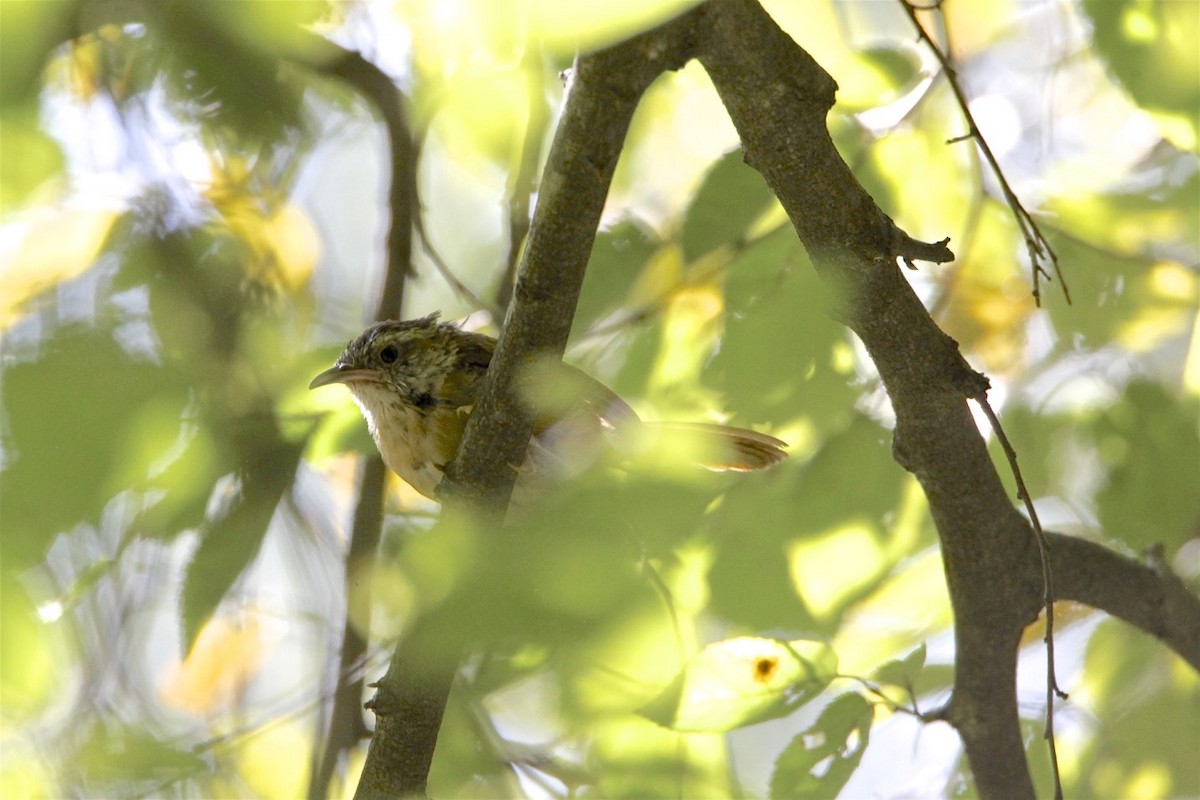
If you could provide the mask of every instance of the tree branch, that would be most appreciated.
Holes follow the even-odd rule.
[[[741,136],[747,161],[762,173],[787,212],[846,324],[860,337],[880,373],[896,414],[894,457],[922,483],[939,534],[955,621],[956,669],[953,696],[943,715],[962,736],[979,793],[985,797],[1033,797],[1034,790],[1026,764],[1015,693],[1016,651],[1023,628],[1040,610],[1044,586],[1042,567],[1030,528],[1008,498],[964,400],[985,395],[988,381],[965,364],[955,342],[939,330],[900,273],[895,258],[948,261],[947,241],[922,244],[898,229],[858,183],[833,146],[824,123],[836,88],[834,81],[751,0],[713,0],[705,6],[698,53]],[[1051,551],[1053,573],[1062,578],[1058,596],[1092,603],[1155,634],[1193,664],[1198,663],[1200,602],[1162,569],[1138,565],[1089,542],[1056,536]]]
[[[1164,563],[1158,550],[1151,550],[1144,564],[1123,556],[1095,542],[1055,533],[1046,533],[1051,546],[1052,566],[1057,579],[1056,590],[1060,599],[1077,601],[1101,610],[1153,635],[1200,672],[1200,601]]]
[[[965,397],[983,392],[987,382],[964,363],[955,343],[937,327],[899,272],[894,227],[841,160],[827,132],[825,117],[833,103],[836,86],[832,78],[787,36],[756,3],[745,0],[715,0],[704,7],[706,23],[699,56],[740,134],[748,162],[762,173],[786,210],[819,273],[833,291],[835,307],[864,344],[880,372],[896,413],[894,455],[922,482],[940,537],[955,620],[957,658],[954,694],[945,714],[962,736],[980,795],[987,797],[1032,797],[1033,791],[1018,720],[1015,689],[1016,649],[1024,625],[1022,573],[1035,542],[1007,496],[967,407]]]

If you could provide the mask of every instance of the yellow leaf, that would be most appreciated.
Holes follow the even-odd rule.
[[[0,265],[0,329],[7,328],[22,314],[22,308],[30,299],[60,283],[79,276],[93,263],[118,215],[116,211],[108,209],[72,209],[41,214],[29,227],[14,254]]]
[[[287,292],[295,292],[306,286],[312,274],[321,252],[320,238],[308,215],[293,203],[287,203],[281,207],[267,220],[263,235],[272,257],[273,276]]]
[[[683,279],[684,271],[683,254],[678,246],[666,246],[655,252],[647,261],[645,267],[628,290],[627,304],[636,308],[655,308],[664,302],[670,293],[679,287]]]
[[[249,739],[238,749],[238,771],[252,795],[263,798],[294,798],[303,796],[309,779],[308,770],[312,746],[311,728],[303,727],[299,721],[269,726]],[[294,765],[289,768],[281,768],[282,765]]]
[[[259,669],[282,634],[273,626],[263,626],[261,616],[249,611],[236,622],[227,618],[215,617],[205,625],[187,657],[169,670],[162,683],[161,695],[165,703],[173,707],[199,714],[210,713],[236,706],[250,683],[259,674]]]

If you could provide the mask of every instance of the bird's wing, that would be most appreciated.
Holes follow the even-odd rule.
[[[449,370],[441,385],[439,392],[439,402],[450,407],[459,408],[473,406],[477,400],[496,345],[496,340],[489,336],[483,334],[454,330],[454,344],[456,349],[455,367]]]
[[[535,421],[534,431],[535,435],[568,421],[573,425],[600,430],[617,431],[641,421],[635,411],[615,392],[577,367],[564,363],[554,364],[553,372],[548,379],[555,385],[547,389],[556,396],[549,399],[543,407],[535,409],[538,415]]]

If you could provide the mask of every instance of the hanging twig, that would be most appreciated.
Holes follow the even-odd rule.
[[[1057,684],[1055,665],[1054,636],[1054,599],[1053,576],[1050,560],[1050,546],[1041,524],[1031,497],[1024,483],[1017,461],[1017,455],[1003,430],[998,417],[983,392],[973,398],[985,414],[1005,453],[1017,487],[1018,498],[1025,504],[1039,552],[1043,583],[1043,611],[1045,618],[1044,640],[1046,647],[1046,701],[1045,724],[1043,735],[1047,742],[1054,782],[1056,800],[1062,800],[1063,791],[1057,755],[1054,722],[1054,704],[1056,697],[1065,700],[1068,696]]]
[[[507,201],[505,207],[507,217],[508,241],[504,271],[496,291],[496,305],[501,309],[501,319],[511,300],[521,252],[530,227],[530,203],[537,190],[543,144],[550,117],[550,108],[541,85],[541,74],[532,58],[527,57],[520,66],[526,77],[525,86],[529,109],[524,136],[516,169],[510,172],[506,190]],[[531,49],[531,53],[540,55],[540,51]]]
[[[478,310],[487,310],[498,321],[503,321],[503,314],[499,307],[488,302],[482,298],[461,281],[432,242],[424,225],[422,215],[418,214],[415,219],[414,226],[418,238],[424,251],[438,272],[456,294],[474,308]]]
[[[926,43],[940,64],[958,104],[968,127],[968,133],[946,140],[950,144],[974,139],[995,176],[1005,200],[1011,211],[1024,239],[1031,265],[1033,289],[1032,293],[1038,306],[1041,306],[1040,281],[1042,277],[1051,279],[1051,275],[1044,266],[1048,261],[1053,270],[1053,277],[1057,278],[1067,303],[1071,302],[1069,290],[1059,266],[1057,254],[1041,231],[1037,223],[1027,211],[1011,187],[990,147],[980,131],[970,110],[967,99],[957,78],[957,72],[949,57],[932,39],[917,18],[916,11],[941,11],[941,3],[937,2],[929,6],[922,6],[905,0],[901,0],[901,4],[916,30],[920,39]]]

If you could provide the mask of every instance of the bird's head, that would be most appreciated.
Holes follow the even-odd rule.
[[[312,389],[335,383],[345,384],[359,401],[368,401],[374,398],[400,400],[422,409],[433,404],[447,375],[454,367],[454,350],[446,348],[444,328],[457,331],[452,324],[438,322],[436,313],[419,319],[402,321],[387,321],[374,324],[349,343],[332,367],[317,375],[308,386]]]

